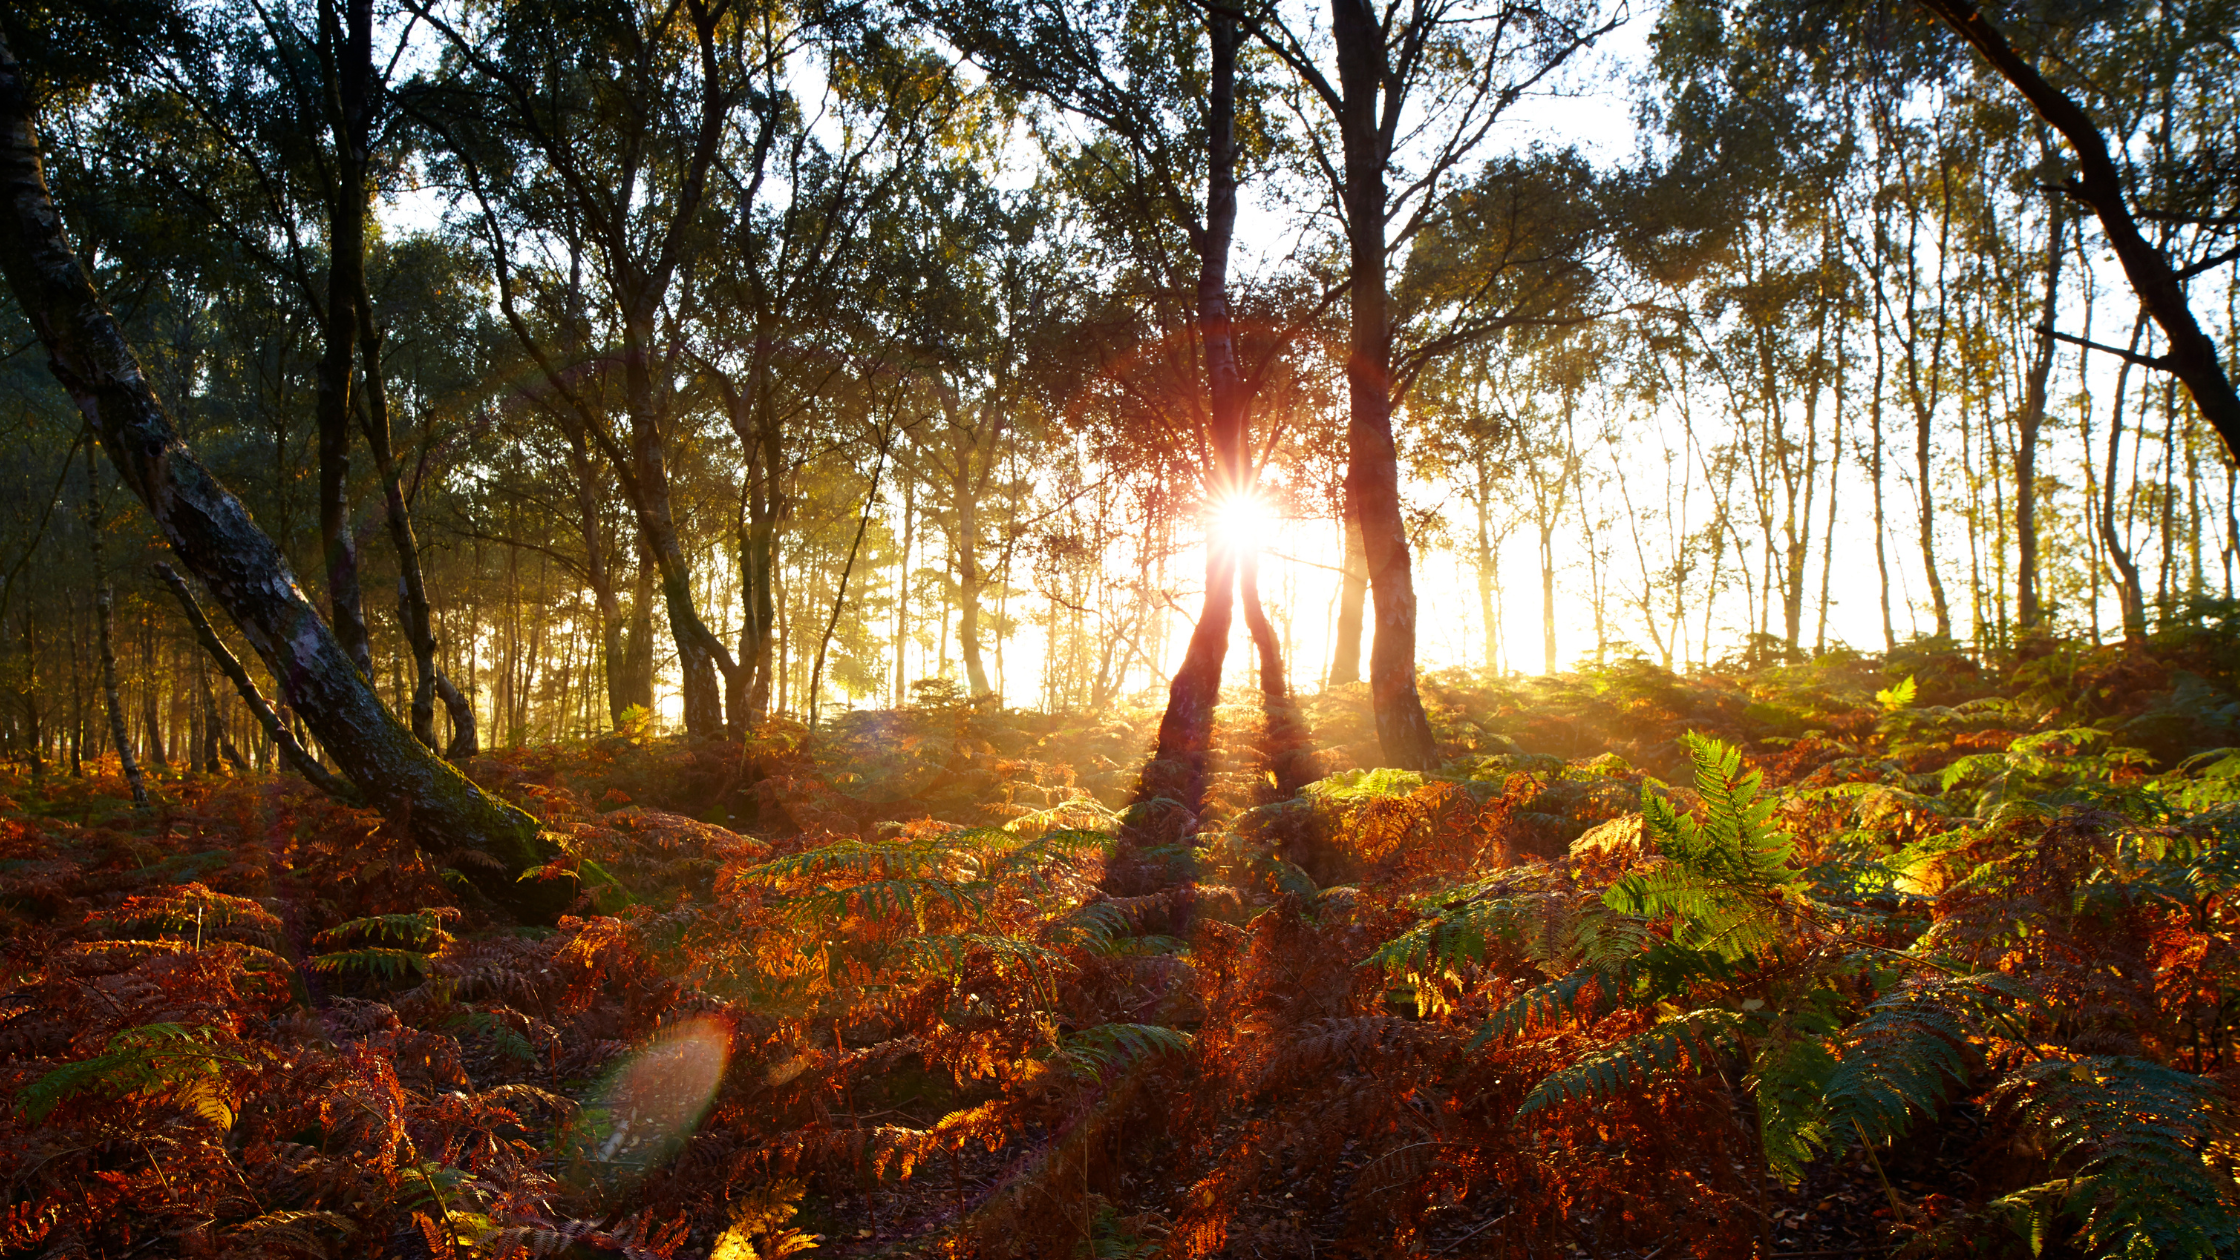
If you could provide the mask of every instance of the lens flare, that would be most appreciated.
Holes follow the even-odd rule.
[[[1275,506],[1256,492],[1224,494],[1208,503],[1207,524],[1210,539],[1214,545],[1233,550],[1262,549],[1274,540],[1283,522]]]
[[[722,1080],[730,1051],[730,1032],[723,1022],[701,1016],[664,1029],[607,1074],[585,1106],[576,1151],[587,1170],[602,1180],[633,1177],[655,1168],[679,1150],[703,1118]]]

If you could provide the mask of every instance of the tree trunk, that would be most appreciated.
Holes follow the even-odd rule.
[[[1383,30],[1376,9],[1365,0],[1333,0],[1332,28],[1344,106],[1339,121],[1344,157],[1345,203],[1350,252],[1348,379],[1349,401],[1347,491],[1360,523],[1373,607],[1370,670],[1372,706],[1385,761],[1399,768],[1430,769],[1437,763],[1436,743],[1416,688],[1416,603],[1411,562],[1400,505],[1396,447],[1392,427],[1391,335],[1386,276],[1387,145],[1378,110],[1388,75]]]
[[[1248,396],[1238,365],[1226,281],[1237,210],[1236,151],[1234,132],[1237,27],[1232,16],[1209,8],[1206,18],[1210,47],[1207,217],[1199,242],[1198,327],[1206,368],[1210,444],[1215,464],[1206,488],[1212,502],[1250,492],[1245,427]],[[1188,765],[1190,806],[1199,805],[1210,749],[1210,736],[1231,629],[1237,573],[1244,546],[1216,535],[1209,515],[1205,528],[1206,584],[1204,605],[1181,666],[1170,683],[1168,704],[1161,723],[1156,757]]]
[[[955,444],[952,477],[956,522],[956,587],[959,610],[957,632],[959,649],[966,671],[969,696],[975,698],[992,694],[984,664],[980,633],[981,595],[985,580],[979,567],[977,553],[978,532],[977,505],[972,476],[977,440],[965,439],[960,431],[952,429]]]
[[[495,860],[465,868],[492,898],[530,912],[551,913],[562,885],[520,885],[515,877],[551,854],[531,816],[486,794],[426,748],[382,705],[365,676],[297,585],[281,552],[181,441],[126,342],[61,233],[60,219],[46,186],[33,126],[30,90],[12,54],[0,37],[0,264],[7,281],[48,352],[51,369],[93,426],[123,480],[142,499],[175,554],[231,615],[280,683],[284,696],[366,798],[431,848],[475,848]]]
[[[386,527],[399,565],[397,616],[413,657],[414,671],[409,710],[411,730],[425,747],[437,749],[434,713],[440,680],[435,661],[437,645],[416,537],[393,448],[393,435],[380,358],[382,334],[372,321],[369,296],[362,287],[357,295],[362,353],[363,405],[357,409],[382,486]]]
[[[2133,362],[2127,357],[2119,367],[2114,387],[2114,401],[2101,488],[2102,501],[2097,530],[2111,562],[2117,570],[2120,581],[2119,593],[2124,639],[2131,646],[2143,645],[2146,633],[2143,595],[2138,568],[2115,520],[2115,489],[2119,453],[2124,427],[2125,392]],[[2148,315],[2143,310],[2135,324],[2129,348],[2135,355]]]
[[[113,642],[112,592],[104,573],[104,529],[97,462],[93,443],[87,443],[87,513],[94,584],[100,677],[111,739],[120,760],[120,768],[129,785],[136,808],[146,810],[150,805],[145,782],[128,734],[123,704],[120,698]]]
[[[1344,508],[1341,590],[1328,683],[1333,686],[1360,682],[1361,641],[1369,577],[1361,530],[1350,497]]]
[[[1937,565],[1934,531],[1934,493],[1931,452],[1932,413],[1916,400],[1915,458],[1919,497],[1918,534],[1938,638],[1949,640],[1951,636],[1951,620],[1946,592]]]
[[[1543,637],[1544,673],[1552,676],[1558,670],[1558,649],[1556,615],[1555,574],[1552,539],[1555,522],[1553,515],[1546,515],[1539,522],[1539,539],[1541,590],[1543,601],[1542,627]]]
[[[635,505],[643,547],[655,564],[679,662],[685,727],[691,737],[710,738],[720,735],[725,727],[722,682],[736,668],[727,649],[699,617],[692,595],[690,565],[675,527],[652,361],[654,334],[652,313],[642,303],[626,317],[624,362],[632,457],[637,489]]]
[[[899,467],[903,488],[902,525],[896,588],[896,616],[894,636],[895,663],[892,706],[900,710],[907,698],[906,657],[908,638],[910,583],[910,560],[915,539],[915,469],[906,461]]]
[[[2036,460],[2040,430],[2046,412],[2047,392],[2056,343],[2050,335],[2043,335],[2029,373],[2023,409],[2019,418],[2015,455],[2016,508],[2015,513],[2018,552],[2017,603],[2019,629],[2025,633],[2038,627],[2042,617],[2038,576],[2037,491]],[[2060,267],[2066,224],[2064,204],[2056,199],[2050,212],[2042,325],[2050,330],[2057,315]]]
[[[1238,560],[1238,596],[1258,655],[1260,686],[1264,697],[1272,702],[1288,698],[1281,647],[1262,603],[1257,581],[1259,555],[1256,550],[1246,550]]]
[[[367,173],[371,118],[371,0],[347,0],[347,13],[322,5],[321,49],[334,165],[327,191],[329,225],[326,306],[320,314],[324,349],[316,370],[316,409],[319,438],[319,518],[334,633],[346,654],[369,679],[372,674],[369,637],[363,613],[358,559],[349,517],[349,449],[352,412],[359,403],[352,390],[362,321],[358,307],[364,284],[365,223],[370,192]]]
[[[1500,655],[1499,624],[1495,598],[1498,558],[1490,536],[1489,512],[1493,481],[1489,460],[1481,453],[1473,463],[1477,481],[1477,492],[1474,503],[1476,514],[1475,565],[1485,652],[1485,667],[1489,674],[1497,669]]]

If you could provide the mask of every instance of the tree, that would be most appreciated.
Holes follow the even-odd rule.
[[[280,683],[291,708],[311,726],[321,744],[368,800],[405,824],[424,845],[478,849],[496,861],[469,873],[491,898],[531,910],[549,905],[555,884],[521,886],[516,877],[551,851],[529,815],[486,794],[423,745],[389,712],[316,609],[306,600],[279,550],[183,442],[64,235],[41,165],[32,84],[0,34],[0,250],[0,270],[50,355],[50,368],[94,430],[122,478],[146,506],[175,554],[230,614]]]
[[[2184,383],[2201,412],[2222,438],[2228,455],[2240,460],[2240,400],[2214,342],[2201,329],[2185,293],[2184,280],[2208,268],[2203,263],[2181,268],[2143,234],[2126,192],[2126,184],[2101,130],[2074,98],[2050,81],[1969,0],[1919,0],[1924,8],[1948,25],[2025,98],[2040,117],[2066,139],[2078,163],[2078,175],[2061,189],[2094,212],[2140,303],[2161,330],[2170,348],[2153,366],[2167,368]],[[2215,259],[2219,263],[2231,260],[2229,253]]]
[[[1468,0],[1405,0],[1381,10],[1366,0],[1332,0],[1326,64],[1319,32],[1297,32],[1277,9],[1256,6],[1243,13],[1243,26],[1292,71],[1304,97],[1293,108],[1315,113],[1308,125],[1312,149],[1346,239],[1348,424],[1347,515],[1359,526],[1374,611],[1370,674],[1372,704],[1385,760],[1399,767],[1429,768],[1438,760],[1435,742],[1416,687],[1416,594],[1401,505],[1393,416],[1407,385],[1394,356],[1396,325],[1389,292],[1390,257],[1445,211],[1450,179],[1514,101],[1547,83],[1567,61],[1616,24],[1589,3],[1546,4],[1500,13],[1481,12]]]
[[[570,407],[606,458],[634,514],[641,545],[657,570],[682,673],[685,725],[694,736],[716,736],[725,726],[725,691],[734,697],[732,726],[744,724],[745,693],[738,663],[700,614],[672,493],[669,446],[683,340],[660,327],[677,319],[674,288],[708,245],[711,182],[735,107],[749,95],[755,72],[791,49],[792,37],[725,0],[690,0],[653,12],[617,5],[594,21],[564,20],[541,5],[516,6],[496,14],[492,30],[469,32],[422,6],[413,11],[444,34],[466,74],[429,93],[421,117],[445,139],[482,214],[508,322],[562,405]],[[532,231],[579,223],[594,260],[623,378],[623,434],[576,392],[566,363],[520,311],[509,234],[494,201]]]

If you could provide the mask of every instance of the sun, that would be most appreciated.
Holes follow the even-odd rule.
[[[1255,492],[1223,494],[1207,504],[1207,524],[1210,540],[1214,545],[1232,550],[1263,549],[1273,541],[1282,525],[1282,518],[1275,504]]]

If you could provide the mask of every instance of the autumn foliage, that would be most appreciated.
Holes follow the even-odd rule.
[[[550,926],[505,920],[457,869],[289,779],[196,775],[163,783],[152,815],[131,812],[117,778],[14,777],[0,831],[0,900],[10,984],[0,1014],[0,1253],[31,1256],[1081,1256],[2023,1254],[2228,1255],[2240,1246],[2232,1139],[2240,780],[2220,673],[2179,646],[2154,657],[2077,650],[1994,677],[1950,658],[1854,660],[1685,679],[1641,666],[1518,684],[1450,676],[1426,689],[1449,761],[1435,776],[1356,768],[1370,740],[1362,698],[1342,688],[1308,703],[1314,751],[1274,749],[1240,695],[1202,808],[1145,792],[1144,724],[1000,713],[948,701],[702,746],[624,736],[482,759],[475,776],[536,813],[565,856],[531,875],[576,889],[573,910]],[[1268,765],[1306,754],[1321,777],[1287,794]]]

